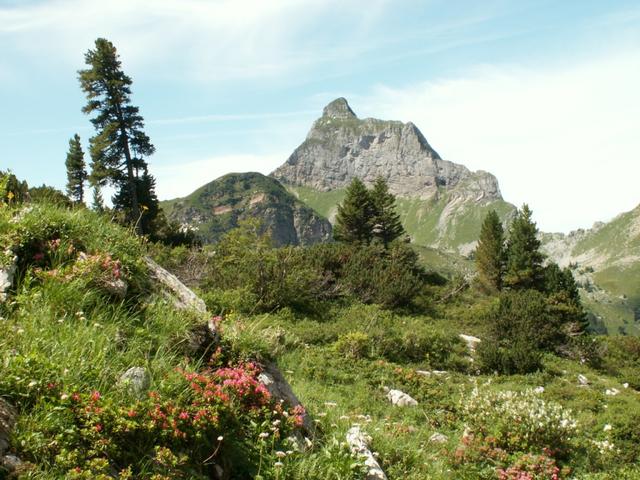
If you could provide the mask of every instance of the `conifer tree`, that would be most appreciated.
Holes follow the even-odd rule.
[[[503,285],[513,288],[527,288],[542,289],[543,277],[543,271],[542,264],[544,257],[540,250],[541,244],[537,237],[538,230],[535,223],[531,219],[532,213],[527,204],[524,204],[521,210],[517,212],[510,229],[507,245],[507,259]]]
[[[338,210],[334,232],[334,238],[338,241],[351,244],[367,244],[371,242],[373,226],[372,222],[373,212],[373,206],[370,193],[359,178],[354,178],[346,191],[346,195],[342,203],[338,206]]]
[[[478,272],[478,278],[481,288],[488,292],[494,292],[502,289],[502,278],[504,270],[505,255],[504,246],[504,234],[502,225],[499,216],[495,210],[491,210],[486,216],[483,222],[477,247],[475,251],[475,260]]]
[[[92,209],[99,213],[103,213],[105,209],[103,196],[101,192],[100,185],[94,184],[93,188]]]
[[[582,305],[577,285],[573,276],[572,271],[568,268],[561,269],[555,262],[551,262],[544,269],[544,287],[551,310],[560,320],[567,330],[569,334],[575,335],[585,331],[589,324],[586,313]]]
[[[145,158],[153,154],[155,150],[148,136],[143,132],[144,122],[137,106],[131,105],[131,79],[121,70],[121,62],[113,44],[106,39],[100,38],[95,41],[95,49],[89,50],[85,55],[85,62],[89,68],[79,71],[79,81],[88,101],[82,111],[87,114],[96,113],[91,120],[98,134],[90,139],[92,164],[92,181],[101,186],[111,183],[116,189],[116,199],[114,207],[122,211],[127,222],[136,225],[137,233],[146,233],[143,229],[144,223],[139,221],[141,217],[139,190],[152,183],[142,179],[140,174],[148,175]],[[152,206],[146,205],[150,212]]]
[[[67,184],[66,188],[67,194],[74,203],[82,204],[84,199],[84,184],[87,179],[87,172],[85,168],[84,153],[81,146],[79,134],[75,134],[69,141],[69,149],[65,162],[67,174]]]
[[[403,227],[395,205],[396,199],[394,195],[389,192],[387,183],[383,178],[379,177],[375,182],[370,194],[373,210],[373,214],[371,222],[373,226],[373,237],[378,239],[386,246],[406,232]]]

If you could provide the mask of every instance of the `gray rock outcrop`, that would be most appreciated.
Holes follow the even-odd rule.
[[[417,406],[418,402],[407,394],[399,390],[392,389],[387,391],[387,398],[393,405],[402,407],[409,406]]]
[[[158,284],[165,293],[173,302],[177,308],[184,309],[192,309],[199,313],[206,313],[206,306],[203,300],[198,297],[192,290],[187,287],[174,275],[159,265],[149,257],[145,257],[145,262],[149,270],[150,275]]]
[[[7,298],[8,290],[12,287],[14,278],[16,273],[17,269],[18,258],[10,252],[7,252],[11,259],[7,265],[0,267],[0,303],[4,302]]]
[[[270,175],[287,184],[311,187],[317,190],[326,191],[346,187],[355,176],[370,186],[379,176],[387,180],[391,192],[399,196],[428,199],[434,197],[442,186],[451,191],[457,186],[465,186],[459,193],[480,200],[502,199],[495,176],[485,172],[471,172],[466,167],[442,159],[414,124],[395,121],[385,121],[371,118],[359,119],[351,109],[344,98],[338,98],[325,107],[321,118],[315,121],[305,140],[293,153],[285,163]]]
[[[365,480],[386,480],[387,477],[369,447],[370,437],[360,429],[360,426],[356,425],[349,429],[346,435],[347,443],[353,453],[362,457],[368,470],[366,475]]]
[[[150,376],[144,367],[131,367],[120,377],[119,384],[126,388],[130,393],[136,397],[141,398],[150,386]]]

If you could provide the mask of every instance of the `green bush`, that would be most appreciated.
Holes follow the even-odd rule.
[[[507,347],[498,345],[492,342],[485,341],[480,343],[476,351],[479,362],[480,370],[486,373],[493,373],[495,372],[508,375],[533,373],[542,369],[542,357],[541,353],[526,342],[519,342]]]
[[[461,408],[470,434],[482,438],[491,438],[496,446],[510,453],[519,452],[539,452],[546,448],[565,453],[571,446],[573,436],[577,431],[577,423],[571,412],[554,402],[546,401],[537,393],[532,390],[526,390],[521,392],[511,391],[493,391],[483,387],[476,387],[470,396],[461,398]]]
[[[340,336],[334,345],[334,349],[338,354],[347,358],[355,359],[368,357],[370,353],[370,338],[366,333],[360,332],[350,332]]]

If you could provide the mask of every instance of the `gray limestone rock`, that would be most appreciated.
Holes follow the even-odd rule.
[[[407,394],[399,390],[392,389],[387,392],[387,398],[393,405],[402,407],[407,406],[417,406],[418,402]]]
[[[5,266],[0,267],[0,303],[6,301],[7,295],[8,290],[12,287],[14,278],[17,268],[18,259],[17,256],[12,256],[10,262]]]
[[[131,394],[139,398],[143,396],[150,386],[150,376],[144,367],[131,367],[120,377],[119,384],[126,388]]]
[[[355,425],[348,430],[346,437],[347,443],[353,453],[364,458],[364,462],[368,469],[365,480],[386,480],[387,478],[380,465],[371,451],[368,444],[372,440],[366,433],[361,430],[359,425]]]
[[[442,159],[414,124],[395,121],[384,121],[371,118],[359,119],[351,109],[344,98],[338,98],[325,107],[322,117],[315,121],[304,142],[298,147],[284,164],[273,172],[272,176],[290,185],[311,187],[322,192],[346,187],[355,176],[370,186],[379,176],[387,180],[391,193],[406,197],[434,198],[442,188],[448,191],[456,191],[458,196],[479,201],[501,199],[497,181],[494,176],[486,172],[471,172],[466,167]]]
[[[199,298],[196,294],[182,283],[176,276],[172,274],[148,257],[145,257],[145,261],[149,270],[151,277],[158,282],[167,295],[172,299],[177,308],[186,309],[192,309],[200,313],[206,313],[206,306],[203,300]]]
[[[9,441],[12,429],[14,428],[16,420],[16,413],[13,407],[0,398],[0,458],[3,457],[9,445]]]
[[[433,443],[445,443],[448,441],[448,437],[441,433],[437,432],[430,436],[429,441]]]

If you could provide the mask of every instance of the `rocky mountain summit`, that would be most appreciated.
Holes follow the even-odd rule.
[[[459,186],[464,186],[465,193],[472,189],[470,197],[480,201],[500,200],[501,196],[496,178],[487,172],[472,172],[464,166],[442,159],[430,145],[425,137],[413,123],[380,120],[372,118],[359,119],[344,98],[337,98],[324,108],[322,117],[316,120],[303,143],[296,149],[285,163],[270,175],[285,183],[294,186],[306,186],[323,192],[346,187],[355,176],[371,185],[379,176],[387,180],[391,192],[399,196],[426,199],[434,198],[441,189],[452,190]]]
[[[179,222],[183,228],[194,230],[203,241],[208,243],[217,241],[225,233],[238,225],[241,220],[249,218],[259,218],[263,223],[263,228],[270,233],[275,245],[307,245],[328,240],[331,236],[331,224],[293,196],[276,180],[258,173],[232,173],[219,178],[201,187],[187,197],[168,201],[162,204],[169,219]]]
[[[398,197],[398,209],[406,229],[416,244],[464,254],[470,253],[474,247],[484,215],[493,207],[506,222],[516,207],[503,201],[496,178],[492,174],[482,171],[473,172],[464,166],[442,159],[414,124],[368,118],[359,119],[344,98],[338,98],[326,106],[321,117],[314,122],[306,138],[285,163],[270,175],[278,179],[303,201],[327,218],[332,219],[346,187],[356,176],[369,186],[380,176],[387,181],[390,191]]]

